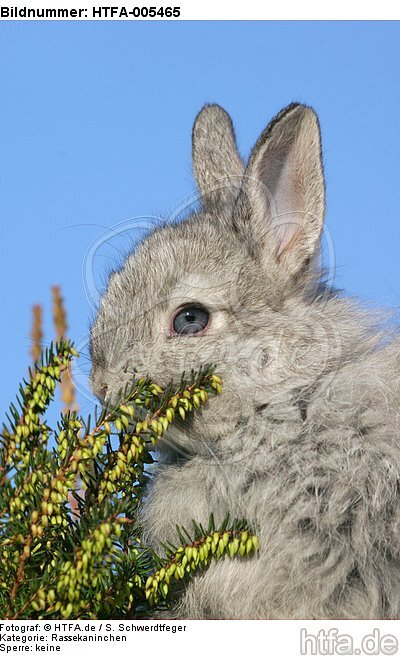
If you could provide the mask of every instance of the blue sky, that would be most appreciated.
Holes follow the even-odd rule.
[[[219,102],[232,114],[241,150],[246,156],[259,133],[277,110],[294,100],[314,105],[321,119],[327,189],[327,223],[334,247],[337,284],[371,304],[389,307],[400,306],[399,261],[400,231],[400,24],[395,22],[139,22],[3,22],[0,26],[0,144],[0,181],[2,312],[1,331],[1,389],[2,411],[8,406],[29,363],[31,304],[44,304],[46,341],[52,339],[50,286],[61,284],[69,314],[70,336],[81,345],[85,343],[92,311],[85,288],[82,267],[91,245],[105,230],[139,216],[165,216],[193,191],[190,158],[191,125],[198,110],[206,102]],[[132,232],[124,232],[98,247],[94,261],[94,277],[100,290],[110,268],[119,263],[133,241]],[[91,410],[91,400],[81,397],[82,409]]]

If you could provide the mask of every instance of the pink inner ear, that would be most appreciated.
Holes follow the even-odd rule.
[[[300,225],[295,213],[285,215],[287,218],[281,217],[282,224],[278,226],[275,226],[276,230],[276,234],[275,238],[277,243],[276,252],[276,257],[279,259],[284,252],[290,248],[290,244],[295,242],[300,230]]]
[[[302,226],[304,207],[304,198],[296,182],[299,172],[296,172],[296,164],[295,149],[293,146],[283,161],[278,157],[270,162],[270,167],[267,176],[271,177],[269,181],[271,194],[270,199],[270,206],[272,213],[271,222],[276,244],[276,257],[279,258],[284,252],[292,247],[297,240],[297,237],[300,233]]]

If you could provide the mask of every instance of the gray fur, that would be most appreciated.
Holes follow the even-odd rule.
[[[156,547],[164,540],[177,541],[175,524],[190,527],[192,519],[206,524],[212,512],[220,522],[229,510],[231,517],[244,518],[262,540],[258,556],[251,559],[221,559],[192,581],[172,615],[181,618],[400,618],[400,456],[399,433],[400,352],[398,338],[380,327],[380,319],[321,282],[319,242],[324,216],[324,190],[318,121],[312,108],[293,104],[277,116],[257,140],[239,186],[240,162],[229,117],[219,106],[207,106],[195,120],[193,150],[194,168],[204,207],[181,223],[156,230],[128,257],[121,271],[112,275],[91,332],[92,387],[99,396],[114,399],[135,373],[149,375],[162,384],[179,378],[181,371],[214,362],[224,382],[223,393],[185,425],[173,427],[163,443],[151,488],[142,511],[147,540]],[[211,310],[211,325],[202,337],[170,335],[171,318],[177,307],[194,300]],[[226,180],[232,181],[228,194]]]

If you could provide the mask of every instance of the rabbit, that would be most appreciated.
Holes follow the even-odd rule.
[[[201,204],[183,220],[156,229],[131,252],[120,270],[112,274],[91,329],[91,387],[101,400],[117,400],[119,391],[137,375],[146,375],[162,385],[180,380],[181,372],[215,363],[224,391],[186,421],[174,423],[159,444],[152,481],[141,510],[145,539],[155,550],[168,541],[178,544],[176,525],[191,528],[193,520],[206,526],[212,513],[217,524],[227,517],[242,519],[258,536],[261,546],[254,557],[220,558],[190,580],[168,617],[192,619],[251,619],[400,618],[400,444],[399,435],[400,349],[396,326],[391,328],[379,313],[365,308],[328,284],[321,263],[321,240],[325,211],[325,191],[319,122],[313,108],[295,102],[281,111],[261,133],[245,165],[238,152],[231,118],[219,105],[205,105],[195,120],[192,138],[193,169]]]

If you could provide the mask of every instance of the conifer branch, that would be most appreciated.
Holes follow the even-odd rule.
[[[169,549],[169,556],[162,566],[153,573],[147,580],[145,586],[145,596],[151,606],[158,603],[160,599],[166,599],[170,593],[172,584],[183,579],[189,580],[195,573],[207,567],[213,558],[218,559],[225,555],[230,557],[239,556],[248,556],[258,550],[259,544],[257,536],[251,534],[246,530],[232,528],[216,531],[211,534],[206,531],[199,537],[183,544],[174,550]]]
[[[62,413],[56,430],[48,426],[43,416],[54,396],[56,386],[77,353],[70,342],[63,340],[46,351],[30,372],[29,381],[24,381],[16,406],[12,406],[1,436],[0,455],[1,484],[0,509],[0,614],[7,619],[60,618],[129,618],[166,600],[173,582],[189,577],[209,564],[214,557],[252,554],[258,547],[257,537],[248,533],[246,526],[235,523],[215,529],[212,521],[206,532],[195,524],[194,538],[180,529],[181,546],[168,548],[164,560],[142,544],[136,519],[138,504],[144,493],[149,476],[145,466],[153,462],[151,452],[178,415],[183,420],[207,403],[210,393],[221,393],[221,381],[209,367],[182,379],[180,385],[163,389],[148,379],[135,380],[132,388],[121,394],[122,401],[112,408],[104,408],[91,427],[90,416],[86,421],[75,412]],[[82,485],[82,495],[76,492],[78,479]],[[50,438],[56,445],[50,448]]]

